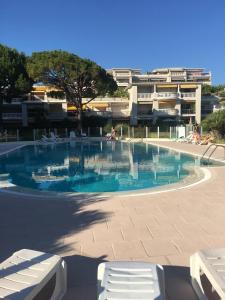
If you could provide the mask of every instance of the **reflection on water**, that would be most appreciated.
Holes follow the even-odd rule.
[[[6,181],[18,186],[41,190],[45,190],[61,192],[98,192],[121,191],[149,188],[177,182],[187,176],[196,163],[194,157],[146,144],[111,142],[77,142],[73,141],[69,143],[33,146],[29,146],[15,151],[0,158],[0,182],[2,186]]]

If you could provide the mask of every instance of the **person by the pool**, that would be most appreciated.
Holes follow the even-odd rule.
[[[111,135],[111,140],[115,140],[116,138],[116,132],[114,128],[112,128]]]

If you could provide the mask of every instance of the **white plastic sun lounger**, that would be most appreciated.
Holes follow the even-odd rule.
[[[0,299],[15,300],[28,300],[32,299],[39,300],[45,299],[54,300],[58,300],[62,299],[66,292],[67,287],[66,264],[59,256],[41,252],[24,249],[14,253],[10,258],[9,258],[0,264]]]
[[[220,249],[211,249],[200,251],[194,254],[190,258],[190,266],[191,270],[192,284],[200,300],[214,299],[218,299],[225,300],[225,248]]]
[[[45,136],[47,135],[42,135],[41,141],[44,142],[49,142],[52,140],[49,138]]]
[[[125,300],[129,299],[138,300],[144,299],[145,300],[165,300],[165,295],[164,272],[162,266],[154,264],[142,262],[125,262],[119,261],[117,262],[111,262],[101,263],[98,267],[98,300],[103,300],[114,299]]]
[[[76,139],[76,135],[74,131],[70,131],[69,136],[70,139]]]
[[[64,139],[61,138],[53,132],[50,132],[50,140],[55,141],[61,141]]]

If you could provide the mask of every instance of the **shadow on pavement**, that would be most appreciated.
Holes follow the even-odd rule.
[[[1,243],[0,252],[0,262],[7,258],[14,252],[24,248],[48,252],[57,254],[57,253],[69,250],[69,246],[65,246],[63,243],[63,237],[68,234],[75,234],[90,227],[92,225],[103,221],[108,215],[97,209],[92,209],[84,208],[91,202],[100,201],[102,200],[97,199],[97,194],[88,197],[88,199],[82,198],[82,201],[56,201],[53,199],[48,200],[36,199],[20,196],[0,193],[0,239]]]

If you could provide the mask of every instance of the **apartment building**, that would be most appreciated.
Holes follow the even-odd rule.
[[[114,68],[107,71],[113,76],[119,87],[127,90],[129,97],[122,98],[110,97],[100,97],[87,104],[85,112],[87,116],[102,116],[113,120],[130,122],[131,125],[137,125],[138,122],[147,121],[155,122],[159,119],[173,121],[183,120],[188,124],[190,121],[200,123],[201,117],[213,111],[213,99],[204,99],[201,92],[202,84],[207,84],[211,85],[211,73],[199,68],[170,68],[156,69],[143,75],[139,69],[123,68]],[[35,122],[40,115],[44,115],[51,122],[60,122],[65,119],[72,120],[76,117],[76,107],[67,103],[66,99],[58,99],[49,97],[48,94],[54,88],[36,83],[31,94],[24,102],[22,99],[12,99],[11,104],[3,103],[2,118],[4,123],[15,123],[19,125],[27,126]],[[90,99],[84,99],[84,103]]]
[[[199,124],[201,121],[201,115],[202,99],[201,90],[202,84],[207,84],[211,85],[211,73],[201,68],[170,68],[156,69],[143,75],[139,69],[121,68],[114,68],[108,71],[114,78],[119,86],[128,90],[129,94],[129,109],[130,121],[132,125],[136,125],[140,120],[151,120],[155,121],[160,118],[164,119],[179,120],[181,118],[187,122],[191,119]]]
[[[13,125],[20,127],[21,126],[25,127],[40,122],[45,118],[51,122],[57,122],[61,121],[67,117],[67,101],[48,97],[47,93],[55,89],[48,86],[41,84],[35,84],[31,93],[25,98],[14,98],[9,102],[3,101],[2,108],[1,116],[3,123],[7,126],[8,124]]]

